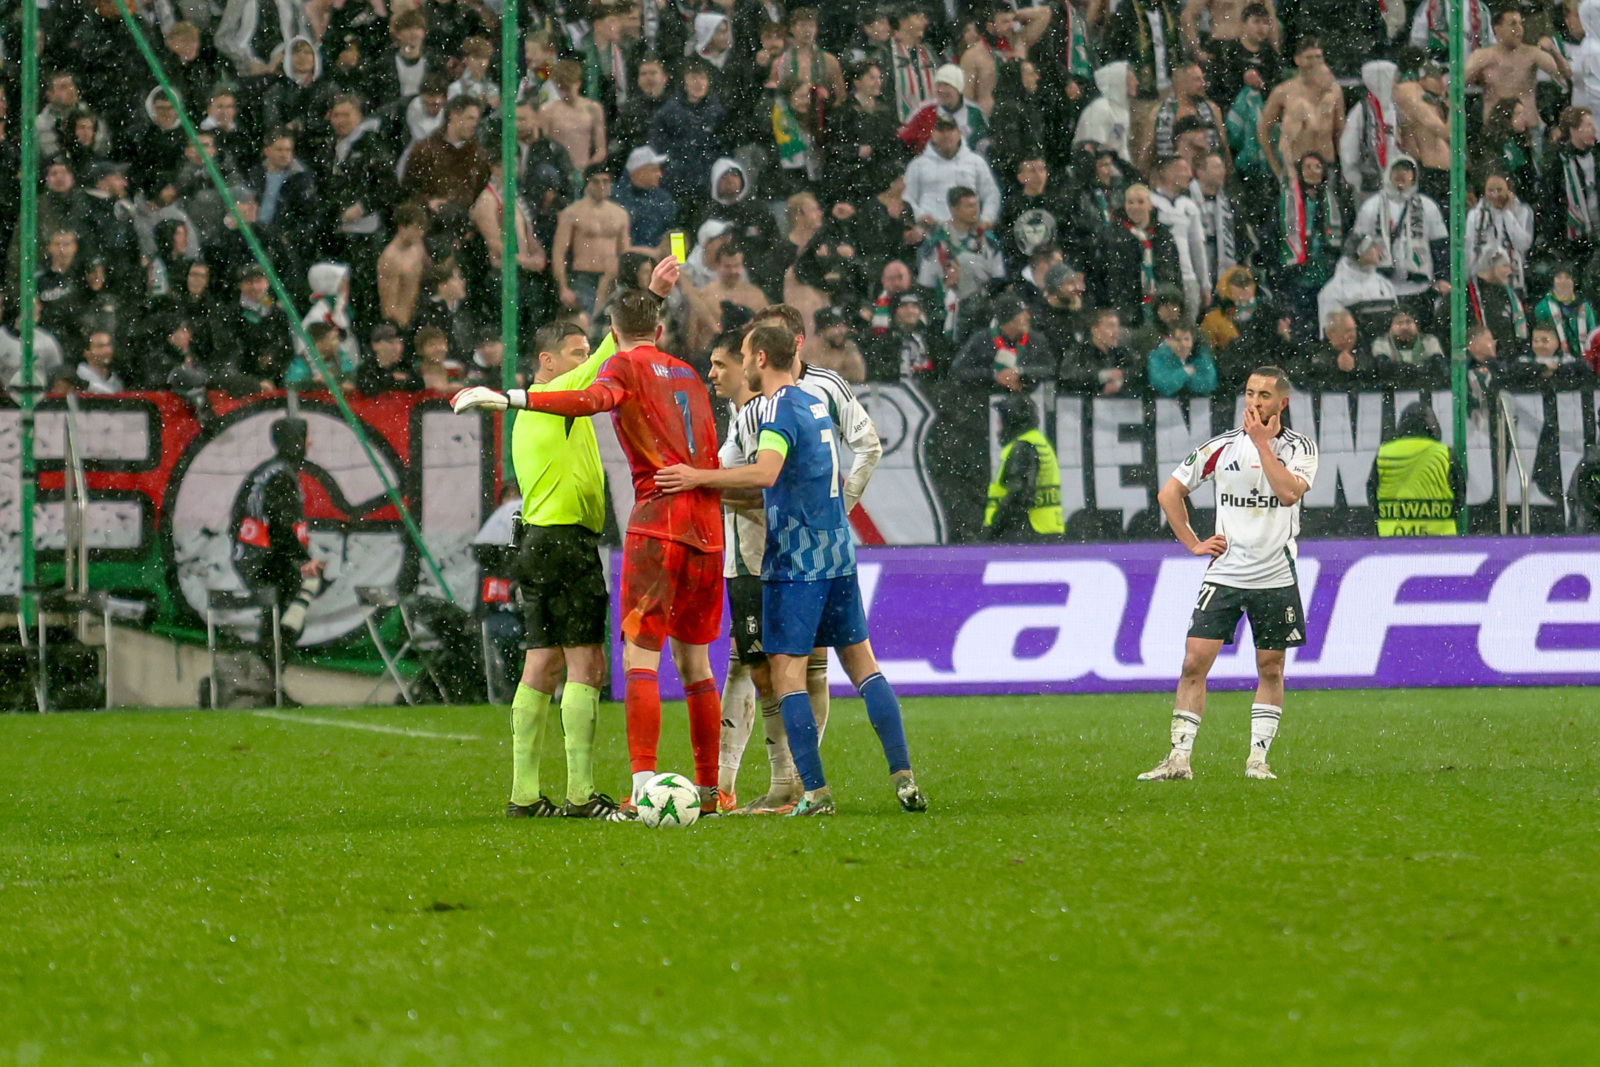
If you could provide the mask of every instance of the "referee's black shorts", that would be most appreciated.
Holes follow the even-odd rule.
[[[1246,589],[1207,582],[1201,586],[1188,633],[1189,637],[1221,641],[1233,645],[1241,616],[1248,616],[1257,650],[1275,651],[1305,645],[1305,619],[1297,584],[1267,589]]]
[[[730,630],[734,651],[740,663],[747,666],[759,665],[767,661],[762,642],[763,591],[761,578],[754,575],[740,575],[726,580],[730,609]]]
[[[524,623],[523,648],[530,649],[603,645],[605,641],[608,605],[608,593],[599,550],[599,534],[579,525],[522,527],[514,573],[522,598]]]

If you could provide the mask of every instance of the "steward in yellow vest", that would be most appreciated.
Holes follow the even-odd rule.
[[[1419,402],[1409,406],[1399,417],[1395,436],[1380,446],[1367,489],[1377,512],[1377,533],[1383,537],[1451,536],[1457,533],[1456,515],[1465,493],[1463,473],[1441,441],[1439,424],[1431,409]]]
[[[984,539],[1003,542],[1034,542],[1059,540],[1065,531],[1061,501],[1059,464],[1051,443],[1037,428],[1038,418],[1032,399],[1025,395],[1009,395],[999,405],[1003,446],[998,470],[989,489],[984,521]]]

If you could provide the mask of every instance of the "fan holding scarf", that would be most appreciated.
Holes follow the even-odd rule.
[[[1448,267],[1448,230],[1438,204],[1417,189],[1417,164],[1407,155],[1392,158],[1384,176],[1381,191],[1367,199],[1359,210],[1353,230],[1373,236],[1380,251],[1378,268],[1389,276],[1401,304],[1427,329],[1433,320],[1433,293],[1448,294],[1448,282],[1439,277],[1439,269]]]

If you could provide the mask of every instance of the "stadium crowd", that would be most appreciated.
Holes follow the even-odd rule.
[[[671,300],[671,350],[702,361],[712,338],[776,300],[802,308],[810,327],[803,358],[860,381],[914,380],[963,394],[1028,390],[1044,381],[1085,395],[1233,395],[1252,366],[1277,363],[1302,384],[1325,388],[1440,387],[1447,381],[1449,164],[1445,10],[1442,0],[1058,0],[1019,9],[998,1],[786,6],[776,0],[523,1],[516,93],[501,96],[495,0],[155,0],[135,5],[179,98],[166,96],[134,47],[113,2],[42,6],[38,311],[40,383],[55,392],[280,388],[316,377],[177,117],[181,104],[284,281],[340,388],[368,393],[500,382],[501,123],[513,122],[518,142],[518,269],[524,338],[559,314],[602,329],[614,294],[643,284],[675,229],[689,235],[685,280]],[[1473,396],[1502,387],[1594,380],[1600,186],[1594,110],[1600,93],[1600,0],[1479,0],[1469,13],[1467,241]],[[9,254],[0,371],[17,374],[18,12],[9,4],[0,155],[0,239]]]

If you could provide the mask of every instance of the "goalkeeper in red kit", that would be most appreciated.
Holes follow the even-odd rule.
[[[579,391],[501,393],[477,387],[457,395],[455,409],[509,407],[578,418],[611,410],[619,439],[631,466],[636,498],[626,535],[620,597],[626,678],[625,704],[634,796],[611,816],[620,822],[637,818],[636,801],[644,783],[655,774],[661,715],[657,674],[663,642],[670,639],[674,663],[685,686],[697,784],[701,787],[703,812],[715,812],[721,717],[720,702],[707,648],[720,632],[723,606],[721,501],[716,489],[666,495],[655,484],[656,471],[679,464],[708,469],[718,467],[718,445],[713,413],[705,385],[691,366],[658,349],[662,300],[646,290],[624,292],[611,306],[617,349],[589,388]]]

